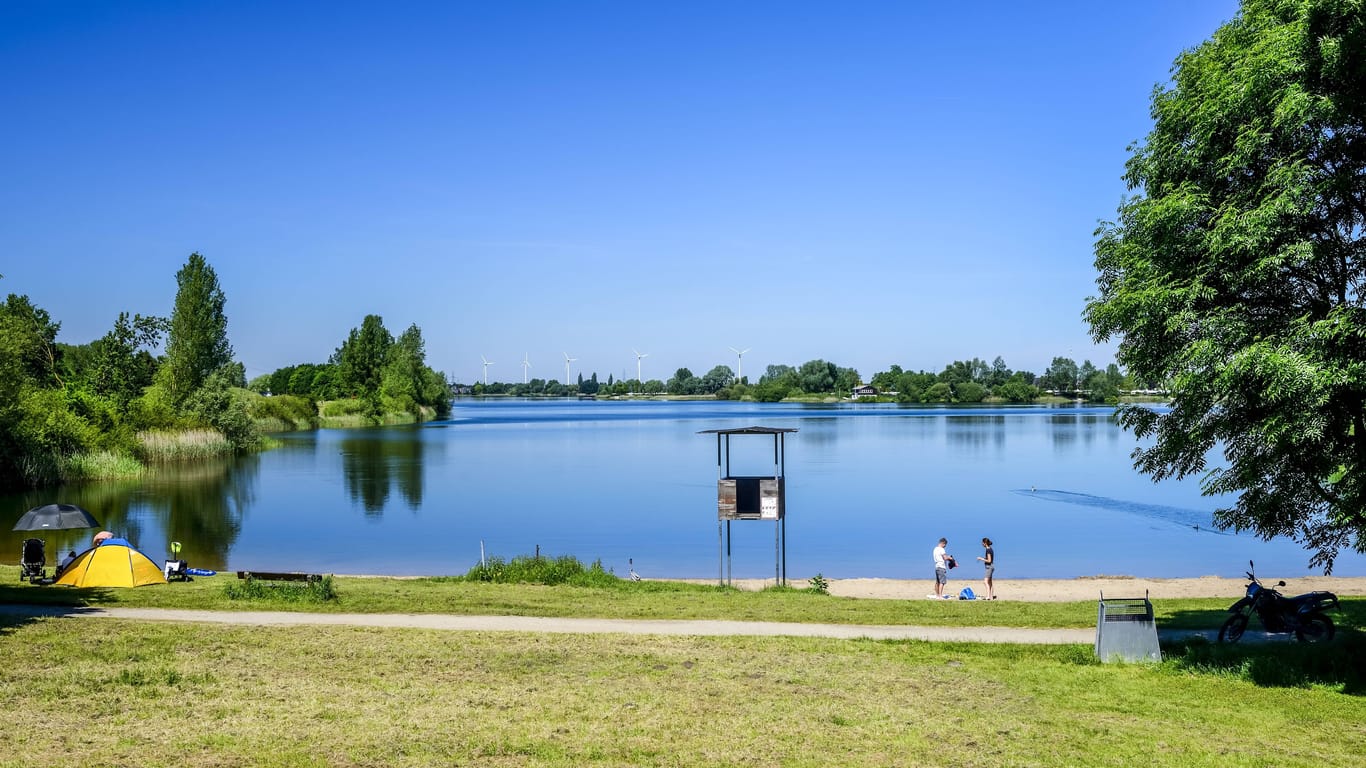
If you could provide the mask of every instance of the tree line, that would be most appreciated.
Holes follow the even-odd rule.
[[[170,318],[121,312],[108,333],[90,343],[73,345],[56,341],[61,324],[25,295],[9,294],[0,305],[0,488],[39,487],[72,480],[128,474],[149,460],[168,457],[162,445],[184,443],[191,438],[207,443],[211,452],[249,451],[262,445],[261,417],[269,414],[268,399],[247,391],[244,364],[235,361],[227,332],[226,297],[210,264],[195,252],[175,275],[177,290]],[[422,334],[414,324],[395,341],[373,314],[348,336],[329,363],[328,396],[356,398],[367,418],[378,420],[383,411],[433,409],[438,416],[448,412],[451,392],[446,380],[426,366]],[[187,450],[169,456],[203,454]]]
[[[1024,404],[1050,394],[1100,403],[1117,402],[1122,392],[1156,389],[1161,385],[1138,381],[1121,371],[1114,362],[1101,369],[1086,360],[1079,365],[1069,357],[1056,356],[1043,374],[1011,370],[999,355],[989,364],[978,358],[950,363],[941,372],[907,371],[896,365],[874,375],[867,383],[877,389],[881,398],[907,403],[978,403],[990,399]],[[774,402],[793,396],[850,396],[854,388],[864,383],[857,370],[816,358],[799,366],[769,365],[756,383],[738,379],[729,365],[718,365],[699,377],[687,368],[680,368],[666,381],[609,378],[601,383],[596,373],[568,385],[554,380],[532,379],[525,383],[492,382],[457,388],[475,395],[564,396],[577,394],[626,396],[631,394],[693,396],[711,396],[722,399]]]

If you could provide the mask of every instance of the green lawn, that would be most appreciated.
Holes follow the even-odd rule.
[[[842,598],[791,589],[744,592],[714,586],[665,582],[612,580],[609,586],[582,587],[566,585],[496,584],[441,578],[402,579],[393,578],[334,577],[338,599],[319,604],[308,603],[281,605],[289,610],[372,613],[376,612],[660,619],[719,619],[842,624],[1059,628],[1095,627],[1097,607],[1095,601],[1069,603],[897,600]],[[80,589],[32,586],[18,581],[18,566],[0,566],[0,602],[75,605],[106,605],[227,610],[260,610],[263,603],[228,599],[224,585],[238,581],[231,574],[136,589]],[[1217,628],[1227,616],[1228,600],[1202,598],[1158,601],[1155,606],[1160,627],[1176,629]],[[1343,615],[1333,617],[1340,625],[1366,627],[1366,598],[1345,598]]]
[[[238,627],[100,619],[12,619],[0,626],[0,704],[0,766],[173,764],[191,766],[743,766],[1049,766],[1053,765],[1286,766],[1359,765],[1366,748],[1366,698],[1333,680],[1253,680],[1241,669],[1270,649],[1235,649],[1238,656],[1147,665],[1099,665],[1085,646],[1040,647],[778,638],[715,638],[510,634],[334,627]]]
[[[60,763],[149,765],[163,759],[190,766],[546,765],[790,766],[1359,765],[1366,748],[1366,638],[1349,626],[1329,645],[1214,646],[1198,640],[1164,647],[1165,662],[1151,665],[1098,664],[1088,646],[1008,646],[750,637],[718,638],[460,632],[339,627],[246,627],[104,619],[26,619],[0,614],[0,767]],[[228,599],[229,575],[131,590],[78,590],[20,584],[17,566],[0,567],[0,603],[149,606],[208,609],[726,619],[920,625],[1095,626],[1095,603],[972,603],[838,598],[792,590],[745,592],[696,585],[622,582],[590,587],[493,584],[442,579],[336,578],[337,600],[318,604]],[[1212,627],[1224,619],[1223,599],[1159,602],[1161,626]],[[1343,623],[1360,625],[1366,600],[1352,599]]]

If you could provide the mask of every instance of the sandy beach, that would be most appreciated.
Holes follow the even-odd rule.
[[[1146,594],[1152,599],[1209,597],[1233,600],[1243,595],[1247,581],[1213,576],[1171,579],[1118,576],[1096,576],[1071,579],[997,579],[994,587],[999,600],[1054,602],[1099,600],[1102,595],[1113,598],[1142,597]],[[883,578],[829,579],[829,590],[832,595],[876,599],[925,599],[934,592],[932,579],[906,580]],[[1366,577],[1315,577],[1287,579],[1287,586],[1279,589],[1283,594],[1294,595],[1317,590],[1329,590],[1341,596],[1366,596]],[[971,587],[979,595],[984,591],[981,580],[950,578],[947,592],[955,595],[964,587]],[[744,590],[757,590],[774,583],[774,579],[735,579],[732,585]],[[800,588],[807,586],[807,580],[789,578],[789,585]],[[685,580],[695,583],[715,583],[714,580]],[[1263,582],[1268,586],[1275,585],[1276,578]]]

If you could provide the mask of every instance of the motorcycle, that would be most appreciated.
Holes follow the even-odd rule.
[[[1249,560],[1248,583],[1245,596],[1228,609],[1233,614],[1219,630],[1218,641],[1234,643],[1241,639],[1248,625],[1251,615],[1256,614],[1268,633],[1294,633],[1299,641],[1311,643],[1331,640],[1335,633],[1334,624],[1324,612],[1330,609],[1340,609],[1339,600],[1333,592],[1318,591],[1287,598],[1273,588],[1264,587],[1255,575],[1253,563]],[[1287,585],[1282,579],[1275,586],[1282,587]]]

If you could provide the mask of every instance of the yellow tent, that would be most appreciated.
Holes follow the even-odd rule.
[[[112,538],[82,553],[62,573],[55,583],[78,587],[130,587],[166,583],[163,571],[147,557],[137,550],[126,540],[119,538]]]

